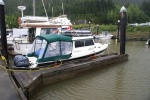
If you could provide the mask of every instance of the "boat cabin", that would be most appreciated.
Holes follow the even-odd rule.
[[[32,40],[34,40],[36,36],[46,34],[52,33],[56,33],[60,34],[62,30],[63,30],[63,31],[68,29],[68,28],[72,27],[72,25],[70,21],[70,19],[69,21],[66,15],[61,15],[63,16],[60,16],[48,19],[48,17],[31,16],[26,16],[21,18],[20,21],[19,26],[20,28],[24,28],[28,29],[28,40],[32,42],[34,41]]]

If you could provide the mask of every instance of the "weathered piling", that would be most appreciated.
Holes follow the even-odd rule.
[[[127,12],[126,8],[123,6],[120,11],[121,15],[120,26],[120,54],[125,54],[125,49],[126,35],[126,28],[127,16],[126,12]]]
[[[1,0],[0,1],[0,29],[1,39],[0,43],[1,41],[2,50],[3,54],[5,57],[8,63],[8,56],[7,49],[7,45],[6,32],[5,18],[4,6],[4,2]]]

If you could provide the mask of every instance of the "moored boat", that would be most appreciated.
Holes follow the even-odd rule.
[[[107,40],[112,38],[114,36],[107,31],[102,31],[102,34],[96,35],[95,34],[95,38],[100,38],[102,40]]]
[[[14,62],[15,66],[18,67],[27,67],[34,68],[38,67],[39,64],[50,63],[55,62],[60,60],[62,61],[69,60],[82,57],[87,56],[98,53],[103,52],[106,48],[107,50],[108,44],[104,44],[96,43],[95,44],[93,36],[74,37],[64,36],[66,35],[51,34],[47,34],[49,35],[44,35],[36,36],[35,40],[34,41],[31,49],[27,55],[28,56],[20,56],[20,55],[15,57]]]
[[[146,45],[150,45],[150,40],[149,38],[146,42]]]
[[[67,17],[67,15],[61,15],[63,16],[54,17],[49,19],[46,17],[31,16],[27,16],[20,18],[19,24],[20,28],[14,28],[12,32],[12,35],[7,37],[7,40],[9,44],[12,44],[11,48],[13,47],[15,52],[21,54],[26,55],[27,50],[28,51],[36,36],[41,35],[53,33],[58,34],[60,34],[62,30],[66,30],[71,27],[72,27],[72,25],[70,21]],[[25,48],[27,49],[24,49]]]

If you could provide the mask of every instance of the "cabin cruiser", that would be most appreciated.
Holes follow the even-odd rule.
[[[66,30],[71,27],[72,27],[72,23],[70,21],[67,17],[67,15],[61,15],[61,16],[49,18],[48,17],[32,16],[25,16],[18,19],[19,27],[20,28],[13,28],[12,30],[12,34],[8,36],[7,40],[10,42],[10,41],[14,40],[15,42],[24,43],[32,43],[35,37],[39,35],[53,33],[61,33],[61,30]]]
[[[92,36],[92,32],[89,30],[85,30],[81,29],[83,30],[66,30],[61,32],[61,34],[72,37],[73,36]]]
[[[66,15],[62,15],[62,16],[55,17],[48,19],[48,17],[31,16],[25,16],[19,19],[19,27],[21,28],[13,28],[12,30],[12,34],[7,36],[7,43],[13,45],[7,48],[13,48],[16,53],[26,55],[28,50],[29,50],[36,36],[41,35],[49,34],[51,33],[60,34],[62,30],[65,31],[72,28],[72,24],[69,19],[68,19]],[[10,53],[11,53],[10,49],[9,52]]]
[[[77,37],[73,36],[67,36],[60,34],[50,34],[46,35],[42,35],[36,36],[36,37],[32,45],[32,47],[31,49],[26,56],[20,55],[15,56],[14,61],[15,66],[18,67],[25,67],[34,68],[38,67],[39,64],[50,63],[58,61],[70,60],[73,59],[87,56],[92,55],[98,53],[100,53],[107,49],[108,45],[108,44],[95,43],[94,40],[93,36],[75,36]]]
[[[107,40],[112,38],[114,36],[107,31],[102,31],[102,34],[96,35],[93,36],[96,38],[100,38],[102,40]]]

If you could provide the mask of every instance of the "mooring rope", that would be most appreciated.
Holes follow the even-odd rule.
[[[59,59],[60,64],[58,66],[57,62],[56,64],[53,65],[55,66],[49,66],[42,68],[39,67],[37,68],[23,69],[24,68],[20,69],[15,69],[7,67],[3,65],[0,65],[3,69],[7,71],[20,72],[22,71],[23,72],[38,71],[50,69],[60,67],[62,65],[62,61],[60,60]],[[2,61],[6,64],[4,65],[8,65],[7,62],[6,58],[3,56],[1,56]]]
[[[109,54],[109,50],[113,53],[117,53],[108,47],[107,50],[108,55]]]

